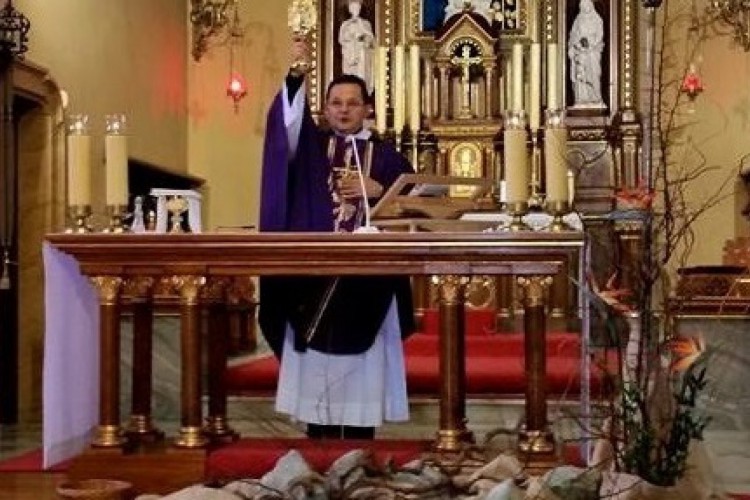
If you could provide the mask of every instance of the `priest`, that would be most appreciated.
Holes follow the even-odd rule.
[[[387,421],[404,421],[409,418],[402,339],[413,331],[413,312],[408,278],[388,276],[353,276],[340,278],[286,277],[261,278],[259,322],[264,336],[281,363],[276,399],[276,410],[307,424],[308,437],[372,439],[376,427]],[[365,82],[357,76],[344,74],[334,79],[327,88],[324,115],[326,128],[315,125],[307,102],[304,65],[292,66],[268,113],[263,162],[260,231],[337,232],[359,231],[367,220],[365,206],[375,204],[401,174],[413,171],[406,159],[389,144],[374,138],[363,123],[372,110]],[[294,39],[291,51],[292,61],[309,61],[310,49],[304,40]]]

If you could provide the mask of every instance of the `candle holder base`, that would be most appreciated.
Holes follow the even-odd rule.
[[[548,202],[546,206],[547,212],[553,217],[552,221],[548,227],[548,230],[554,232],[562,232],[575,230],[562,218],[570,212],[569,203],[566,201],[556,201],[554,202]]]
[[[107,210],[110,220],[109,226],[103,231],[106,233],[113,233],[120,234],[129,232],[129,228],[124,224],[124,220],[126,212],[126,206],[122,205],[108,205]]]
[[[90,224],[89,219],[92,213],[90,205],[74,205],[69,207],[69,214],[71,225],[64,231],[68,234],[82,234],[91,233],[93,230]]]
[[[511,231],[527,231],[532,229],[524,222],[523,218],[528,212],[529,207],[527,202],[507,202],[507,212],[512,218],[512,219],[508,228]]]

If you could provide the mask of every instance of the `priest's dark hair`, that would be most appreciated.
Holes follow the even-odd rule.
[[[359,85],[364,104],[371,104],[371,97],[368,92],[366,83],[361,77],[351,74],[342,74],[332,79],[327,88],[326,93],[326,100],[329,98],[331,90],[334,86],[342,84],[350,84]]]

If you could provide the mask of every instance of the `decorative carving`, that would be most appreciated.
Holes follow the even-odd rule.
[[[464,302],[466,286],[469,282],[469,278],[464,276],[452,275],[448,275],[446,276],[432,276],[432,283],[438,286],[438,300],[447,305],[455,305]]]
[[[205,276],[185,275],[183,276],[175,276],[171,278],[172,282],[179,294],[181,299],[181,303],[185,305],[194,305],[198,303],[198,299],[201,288],[205,285],[206,281]]]
[[[153,277],[139,276],[135,276],[125,279],[123,287],[123,295],[136,299],[141,299],[139,300],[147,299],[151,294],[155,281]]]
[[[232,281],[227,291],[227,302],[236,304],[242,301],[250,302],[254,302],[255,298],[255,285],[253,277],[249,276],[236,276]]]
[[[552,284],[553,280],[552,276],[530,276],[528,277],[519,277],[517,280],[518,285],[520,285],[522,293],[522,300],[527,307],[536,307],[545,306],[547,294],[549,288]]]
[[[219,302],[224,300],[225,293],[232,283],[232,277],[211,277],[201,289],[200,292],[200,296],[202,300],[212,302]]]
[[[635,43],[637,24],[637,9],[635,0],[622,0],[621,5],[621,24],[620,29],[622,36],[622,40],[620,48],[621,60],[620,70],[621,84],[621,107],[628,110],[636,109],[636,59]]]
[[[89,279],[97,290],[99,297],[100,304],[105,305],[113,305],[117,303],[119,296],[123,279],[116,276],[96,276]]]

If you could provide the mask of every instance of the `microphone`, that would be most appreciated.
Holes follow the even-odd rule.
[[[362,194],[362,199],[365,221],[365,225],[357,227],[354,231],[356,233],[375,233],[379,232],[379,229],[371,225],[369,201],[368,201],[363,171],[356,142],[355,136],[349,135],[348,137],[352,145],[353,152]]]

